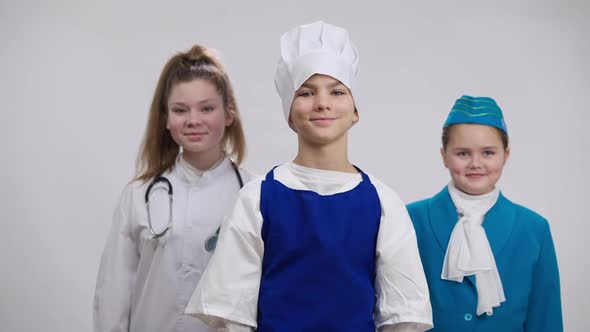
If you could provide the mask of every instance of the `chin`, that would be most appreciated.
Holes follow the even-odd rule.
[[[467,194],[472,195],[479,195],[485,193],[485,189],[481,186],[474,184],[464,182],[460,183],[456,182],[458,181],[453,181],[456,188],[461,191]]]
[[[190,153],[197,154],[202,153],[208,150],[201,147],[187,146],[185,147],[183,147],[183,151]]]
[[[469,188],[470,190],[466,193],[468,193],[472,195],[483,195],[488,193],[492,191],[493,189],[493,187],[489,188]]]

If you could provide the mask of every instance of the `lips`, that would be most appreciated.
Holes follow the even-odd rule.
[[[190,140],[199,140],[206,135],[206,133],[200,132],[196,132],[194,133],[185,133],[184,136],[188,138]]]
[[[487,174],[479,173],[473,173],[469,174],[466,174],[466,177],[471,178],[476,178],[474,179],[480,178],[486,175]]]
[[[311,122],[318,125],[328,125],[332,123],[337,118],[327,117],[317,117],[319,118],[314,118],[310,119]]]

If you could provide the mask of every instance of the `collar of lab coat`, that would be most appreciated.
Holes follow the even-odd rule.
[[[509,239],[515,224],[516,210],[514,204],[504,197],[502,193],[500,192],[497,202],[486,214],[482,225],[484,229],[494,256],[497,256],[506,244]],[[451,233],[456,223],[460,219],[449,194],[447,186],[431,199],[429,206],[429,218],[431,226],[440,246],[441,251],[446,252]]]
[[[191,187],[195,187],[204,186],[225,173],[229,171],[233,172],[233,170],[230,159],[226,156],[218,166],[212,169],[204,171],[200,179],[196,184],[192,184],[187,176],[184,172],[179,164],[179,159],[182,156],[178,155],[174,168],[168,174],[172,173],[185,185]]]

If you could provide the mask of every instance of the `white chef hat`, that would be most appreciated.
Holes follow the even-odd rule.
[[[355,106],[358,110],[358,96],[354,96],[357,88],[357,75],[359,60],[358,52],[345,29],[319,21],[311,24],[301,26],[294,28],[282,35],[280,43],[281,53],[275,76],[275,86],[281,98],[285,117],[288,122],[295,91],[309,78],[315,74],[322,74],[330,76],[340,81],[350,89],[355,101]]]

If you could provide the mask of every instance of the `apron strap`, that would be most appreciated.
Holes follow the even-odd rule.
[[[362,179],[365,184],[371,184],[371,182],[367,174],[362,171],[361,169],[354,165],[353,166],[361,175]]]
[[[265,181],[270,181],[274,180],[274,171],[276,167],[277,167],[279,166],[275,166],[266,174]]]

